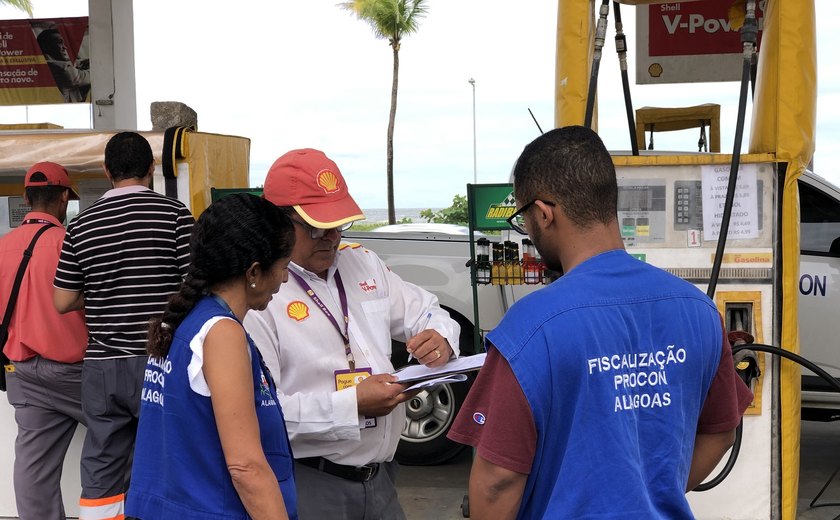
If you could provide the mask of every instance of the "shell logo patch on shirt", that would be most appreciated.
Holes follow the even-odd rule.
[[[292,318],[299,322],[304,320],[309,317],[309,308],[304,302],[300,301],[294,301],[289,303],[287,307],[287,315]]]
[[[317,175],[316,182],[326,193],[330,194],[339,191],[338,180],[337,176],[331,171],[326,169],[320,171]]]
[[[483,413],[479,412],[475,412],[473,415],[473,419],[477,424],[481,425],[485,424],[486,420],[486,416]]]

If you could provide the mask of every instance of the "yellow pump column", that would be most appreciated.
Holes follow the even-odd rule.
[[[764,12],[763,35],[759,50],[759,63],[749,143],[749,154],[766,154],[787,166],[782,198],[782,294],[781,347],[799,353],[798,325],[799,207],[797,180],[813,157],[816,107],[816,54],[814,1],[808,0],[768,0]],[[555,126],[583,124],[592,56],[592,48],[595,29],[595,0],[558,0],[556,75],[555,96]],[[798,491],[800,418],[800,367],[783,359],[780,372],[781,490],[781,511],[783,520],[795,520]],[[646,163],[657,159],[627,158],[628,162]],[[639,4],[650,3],[645,0],[626,0],[622,3]],[[745,0],[733,0],[735,8]]]
[[[750,153],[775,153],[778,161],[788,164],[783,194],[782,235],[782,258],[783,264],[781,346],[799,354],[798,312],[799,220],[799,200],[796,180],[811,161],[814,149],[816,106],[816,64],[815,9],[813,1],[791,0],[772,0],[767,3],[759,59],[750,147]],[[783,360],[781,364],[780,382],[781,387],[782,519],[795,520],[799,484],[800,394],[800,365]]]
[[[595,27],[594,22],[594,2],[590,0],[558,0],[557,37],[557,47],[555,77],[555,127],[584,124],[585,112],[592,58]],[[593,128],[598,126],[593,120]]]

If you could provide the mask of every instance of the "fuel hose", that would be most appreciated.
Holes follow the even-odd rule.
[[[607,18],[610,0],[603,0],[599,13],[599,19],[596,26],[596,31],[594,41],[594,52],[592,61],[585,114],[584,126],[591,129],[594,110],[594,106],[597,90],[597,86],[600,64],[605,40],[607,25]]]
[[[792,361],[806,368],[826,381],[831,387],[840,393],[840,382],[824,370],[814,363],[795,353],[775,346],[756,343],[750,343],[732,347],[732,351],[733,355],[741,351],[746,350],[769,353]],[[715,487],[723,481],[730,473],[739,455],[742,438],[742,434],[743,422],[741,421],[736,429],[736,439],[730,452],[730,456],[721,472],[714,478],[697,486],[693,491],[699,492],[706,491]]]
[[[747,95],[751,77],[752,63],[757,41],[758,24],[755,15],[755,0],[747,0],[744,24],[741,30],[741,39],[743,46],[742,74],[740,85],[740,92],[736,127],[728,185],[717,246],[707,289],[707,296],[713,299],[718,281],[724,253],[736,188],[746,113]],[[740,449],[742,437],[742,421],[736,429],[736,439],[730,452],[730,456],[721,472],[711,480],[696,487],[693,491],[706,491],[715,487],[728,476],[737,459]]]

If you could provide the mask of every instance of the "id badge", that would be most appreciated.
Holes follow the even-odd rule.
[[[349,388],[354,387],[360,383],[366,378],[372,375],[371,367],[363,367],[352,371],[348,369],[340,370],[336,370],[334,373],[336,390],[343,390]],[[365,417],[364,420],[363,428],[371,428],[376,427],[377,422],[375,417]]]
[[[364,368],[358,368],[352,371],[348,369],[341,370],[337,370],[334,372],[335,378],[335,386],[337,391],[343,390],[349,388],[354,387],[373,374],[370,367],[366,367]]]

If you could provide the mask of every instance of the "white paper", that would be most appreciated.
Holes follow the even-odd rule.
[[[750,239],[758,237],[758,200],[757,169],[758,165],[754,164],[740,165],[727,237],[728,240]],[[729,179],[730,165],[707,165],[702,167],[703,223],[703,240],[717,240],[720,234],[721,222]]]
[[[433,369],[423,365],[408,365],[394,372],[393,375],[397,377],[400,383],[414,382],[432,379],[441,376],[472,371],[478,370],[483,364],[487,353],[482,353],[474,355],[462,357],[451,360],[444,365]]]
[[[436,386],[447,383],[463,382],[467,380],[467,376],[461,372],[457,374],[452,374],[418,382],[415,384],[405,389],[404,392]]]

